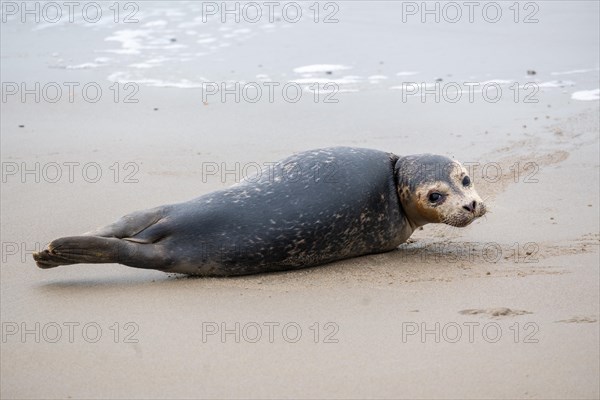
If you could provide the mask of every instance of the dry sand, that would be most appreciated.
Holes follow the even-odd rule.
[[[294,103],[202,104],[198,90],[141,87],[139,104],[9,101],[2,104],[2,162],[28,166],[70,162],[97,162],[104,174],[96,184],[85,181],[77,168],[74,181],[34,182],[34,175],[11,175],[2,183],[1,354],[1,398],[596,398],[600,397],[599,272],[599,102],[576,102],[564,91],[541,92],[539,104],[516,103],[504,98],[499,103],[400,103],[397,91],[383,90],[343,94],[339,104]],[[332,145],[364,146],[405,154],[425,152],[445,153],[465,162],[492,163],[503,172],[496,181],[478,167],[473,175],[476,188],[489,205],[490,213],[466,229],[427,225],[396,251],[293,272],[223,279],[191,278],[113,265],[76,265],[46,271],[35,268],[30,252],[57,237],[77,234],[108,223],[130,211],[188,199],[234,183],[233,177],[203,180],[202,167],[206,163],[265,163],[301,150]],[[514,175],[514,163],[529,167]],[[115,161],[121,173],[115,183],[113,174]],[[130,172],[137,183],[124,182]]]

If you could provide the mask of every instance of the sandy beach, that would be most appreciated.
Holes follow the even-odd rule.
[[[450,9],[437,22],[406,2],[352,2],[318,3],[318,19],[310,3],[301,3],[302,18],[296,23],[278,7],[271,23],[266,13],[258,23],[221,21],[217,2],[136,3],[131,10],[120,3],[119,24],[108,3],[102,5],[103,17],[93,23],[77,14],[72,24],[65,15],[54,23],[49,9],[39,22],[21,14],[20,3],[2,2],[1,236],[0,303],[2,330],[0,361],[0,396],[7,399],[124,398],[255,398],[592,399],[600,397],[600,296],[599,7],[597,2],[541,2],[516,14],[508,2],[499,2],[503,17],[496,22],[476,11],[470,24],[466,8],[457,24]],[[110,264],[66,266],[49,270],[38,269],[31,255],[57,237],[81,234],[133,211],[187,200],[236,183],[255,165],[263,165],[303,150],[330,146],[368,147],[400,154],[439,153],[458,159],[471,167],[474,184],[490,211],[467,228],[428,224],[395,251],[295,271],[230,278],[195,278]],[[121,23],[129,15],[138,22]],[[257,86],[263,95],[254,101]]]

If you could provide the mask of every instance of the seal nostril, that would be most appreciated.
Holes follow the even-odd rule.
[[[477,203],[474,199],[474,201],[467,205],[464,205],[463,208],[464,209],[470,212],[474,213],[476,209],[477,205]]]

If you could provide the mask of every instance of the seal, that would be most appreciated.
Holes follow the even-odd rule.
[[[133,267],[204,276],[229,276],[288,270],[319,265],[343,259],[394,250],[419,227],[429,223],[443,223],[462,228],[486,213],[486,207],[476,192],[466,169],[458,162],[440,155],[425,154],[400,157],[391,153],[366,148],[334,147],[303,152],[290,156],[228,188],[210,193],[186,202],[162,206],[126,215],[114,223],[79,236],[64,237],[52,241],[46,249],[33,255],[40,269],[79,263],[118,263]]]

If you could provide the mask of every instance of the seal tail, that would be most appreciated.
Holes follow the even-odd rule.
[[[47,269],[67,265],[81,263],[117,263],[140,268],[153,268],[160,269],[165,266],[157,246],[150,243],[137,243],[125,239],[94,236],[74,236],[60,238],[51,242],[45,250],[32,254],[38,268]]]

